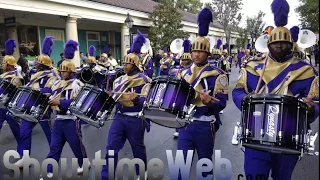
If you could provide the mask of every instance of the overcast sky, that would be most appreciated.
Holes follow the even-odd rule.
[[[259,11],[260,10],[266,13],[264,20],[266,22],[266,26],[270,26],[268,25],[274,26],[273,14],[271,11],[271,7],[270,7],[273,1],[274,0],[242,0],[243,3],[242,10],[243,17],[240,26],[243,27],[246,25],[245,20],[247,16],[251,17],[257,15]],[[299,0],[287,0],[287,3],[288,1],[290,7],[290,11],[288,21],[287,28],[291,28],[292,26],[299,25],[300,23],[298,14],[295,12],[295,8],[299,5]],[[199,0],[204,3],[207,2],[212,2],[212,0]]]

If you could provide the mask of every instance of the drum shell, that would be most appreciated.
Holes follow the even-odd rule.
[[[164,126],[174,128],[179,128],[186,124],[178,121],[185,119],[187,114],[187,110],[195,96],[195,91],[185,80],[167,76],[159,76],[161,77],[154,78],[151,84],[151,86],[145,103],[144,112],[146,118],[150,118],[154,122]],[[168,121],[166,125],[165,118],[170,119],[177,122],[176,124]]]
[[[265,151],[278,151],[287,154],[300,154],[301,149],[305,148],[306,138],[305,140],[308,129],[307,114],[307,105],[297,98],[283,95],[252,95],[251,97],[244,100],[242,104],[242,140],[245,146]]]
[[[81,89],[81,90],[74,101],[73,101],[69,107],[69,112],[70,110],[71,114],[92,125],[98,127],[100,127],[104,125],[102,121],[105,121],[108,116],[109,116],[115,105],[115,103],[114,99],[105,92],[100,89],[97,87],[87,84]],[[101,113],[104,113],[102,112],[107,112],[106,117],[100,121]]]
[[[0,78],[0,108],[1,108],[5,109],[15,93],[17,89],[17,87],[11,83],[4,79]]]
[[[11,114],[16,117],[19,117],[26,120],[34,122],[38,122],[42,117],[46,107],[48,106],[49,97],[37,90],[35,90],[30,87],[24,87],[26,86],[22,87],[19,87],[9,103],[8,104],[8,109]],[[39,107],[38,112],[39,113],[34,112],[33,108]]]

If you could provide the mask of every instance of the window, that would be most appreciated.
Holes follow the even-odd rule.
[[[97,32],[87,32],[87,39],[90,41],[99,41],[99,33]]]
[[[54,40],[59,41],[64,41],[64,31],[62,30],[56,30],[46,29],[45,32],[45,36],[53,36],[54,38]]]

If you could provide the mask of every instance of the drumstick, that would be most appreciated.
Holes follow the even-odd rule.
[[[263,76],[266,68],[268,58],[267,57],[264,63],[264,65],[261,76],[260,77],[258,83],[254,92],[257,93],[258,93],[258,92],[262,79]]]
[[[213,100],[217,102],[221,101],[220,100],[214,97],[209,95],[211,98]],[[195,90],[197,93],[203,93],[201,91]]]

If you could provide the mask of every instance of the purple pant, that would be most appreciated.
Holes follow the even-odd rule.
[[[75,156],[78,160],[78,164],[81,168],[83,163],[83,158],[87,158],[87,156],[85,148],[82,142],[82,139],[81,124],[79,120],[70,120],[72,119],[65,120],[61,120],[57,119],[54,123],[51,138],[50,151],[47,157],[48,158],[52,158],[59,162],[63,148],[66,142],[68,142]],[[47,172],[52,172],[52,166],[50,163],[47,168]]]
[[[8,121],[7,122],[15,138],[17,143],[19,143],[20,135],[20,126],[18,122],[10,115],[7,114],[8,111],[5,109],[0,109],[0,129],[1,129],[4,122],[4,121]]]
[[[190,150],[196,150],[198,155],[198,159],[205,158],[212,160],[215,137],[215,136],[217,129],[215,126],[215,124],[210,122],[206,122],[194,121],[194,122],[188,125],[184,128],[180,128],[179,130],[178,145],[178,150],[182,150],[184,155],[184,159],[186,162],[187,151]],[[208,174],[212,175],[212,171],[210,172],[203,173],[203,177],[207,176]],[[179,172],[179,179],[181,179],[181,176]]]
[[[20,136],[20,142],[19,142],[17,150],[20,156],[24,155],[23,154],[23,150],[29,150],[29,154],[31,154],[31,148],[32,132],[33,128],[38,124],[36,123],[21,119]],[[50,146],[51,138],[51,121],[39,121],[39,123],[42,128],[44,132],[46,137],[49,144]]]
[[[106,158],[107,162],[102,168],[101,176],[101,180],[108,180],[108,158],[114,158],[114,166],[116,170],[118,159],[118,153],[123,147],[127,138],[132,148],[134,158],[138,158],[144,161],[145,164],[147,164],[146,149],[144,142],[144,134],[146,126],[145,122],[141,118],[125,116],[117,113],[110,127],[108,137],[106,151]],[[108,150],[114,150],[114,156],[108,156]],[[136,164],[136,174],[139,175],[139,170]]]
[[[248,175],[252,175],[252,179],[254,179],[259,176],[263,176],[266,178],[264,179],[269,179],[269,175],[271,169],[272,170],[271,177],[275,180],[290,180],[295,166],[298,160],[298,156],[296,155],[273,154],[268,152],[259,151],[247,148],[245,150],[245,158],[244,167],[246,176]]]

